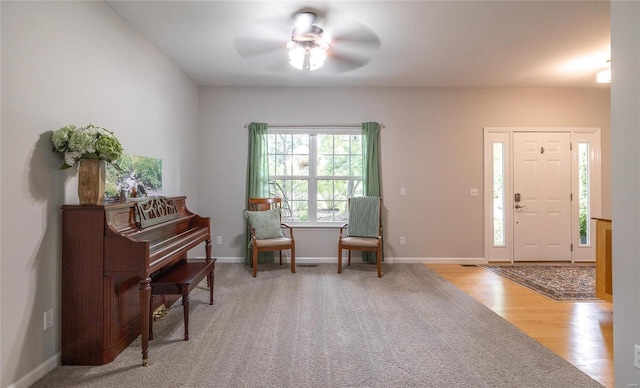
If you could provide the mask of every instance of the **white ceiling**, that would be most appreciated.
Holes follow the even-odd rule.
[[[111,7],[143,34],[199,85],[338,86],[431,87],[609,87],[594,83],[596,72],[608,67],[607,61],[610,57],[609,1],[321,1],[120,1],[107,1]],[[325,18],[317,23],[328,32],[332,23],[336,26],[351,26],[361,23],[375,32],[381,41],[379,49],[359,51],[368,55],[369,63],[354,70],[336,73],[327,66],[312,72],[302,72],[289,66],[285,45],[292,29],[283,20],[299,10],[308,7],[318,10]],[[235,45],[236,40],[253,34],[260,39],[282,37],[281,49],[262,55],[249,57],[240,55]],[[274,68],[274,60],[283,65]],[[265,21],[274,25],[259,24]]]

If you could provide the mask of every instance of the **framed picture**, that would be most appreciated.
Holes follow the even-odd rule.
[[[120,201],[135,198],[140,198],[158,196],[162,195],[162,160],[149,157],[125,154],[117,161],[120,171],[110,164],[107,163],[105,189],[105,200],[110,201]]]

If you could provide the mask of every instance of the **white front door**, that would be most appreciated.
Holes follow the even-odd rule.
[[[571,261],[571,181],[570,148],[571,134],[567,132],[515,132],[514,136],[513,151],[514,158],[513,185],[514,198],[513,205],[514,261]]]

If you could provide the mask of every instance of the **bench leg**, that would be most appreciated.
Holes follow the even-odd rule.
[[[207,280],[209,287],[210,299],[209,304],[212,305],[214,304],[214,270],[212,269],[210,273],[207,276]]]
[[[182,296],[183,312],[185,329],[184,334],[184,340],[187,341],[189,340],[189,324],[188,326],[189,320],[189,310],[190,298],[188,293]],[[149,327],[149,340],[153,340],[153,312],[150,308]],[[210,304],[213,304],[213,288],[210,288]],[[209,274],[210,281],[213,282],[212,275],[213,274]]]
[[[184,338],[185,342],[189,340],[189,329],[188,331],[189,325],[189,294],[187,290],[187,293],[182,295],[183,305],[184,325],[185,325]]]
[[[211,261],[211,252],[212,248],[211,243],[211,239],[207,239],[206,242],[205,247],[206,261],[209,262]],[[207,278],[207,287],[212,287],[212,284],[208,276]]]

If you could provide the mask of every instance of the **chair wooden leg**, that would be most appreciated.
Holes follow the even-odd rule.
[[[280,249],[279,254],[280,265],[282,265],[282,249],[281,251]]]
[[[348,249],[348,264],[350,267],[351,257],[351,249]]]
[[[292,273],[296,273],[295,260],[295,246],[294,244],[291,248],[291,271]]]
[[[377,260],[377,267],[378,277],[381,278],[382,276],[382,269],[381,262],[382,254],[380,245],[378,245],[378,248],[376,252]]]
[[[342,267],[342,248],[341,244],[338,244],[338,273],[341,273]]]
[[[256,277],[257,275],[258,254],[258,249],[254,246],[252,249],[253,259],[253,263],[252,267],[253,271],[253,277]]]

